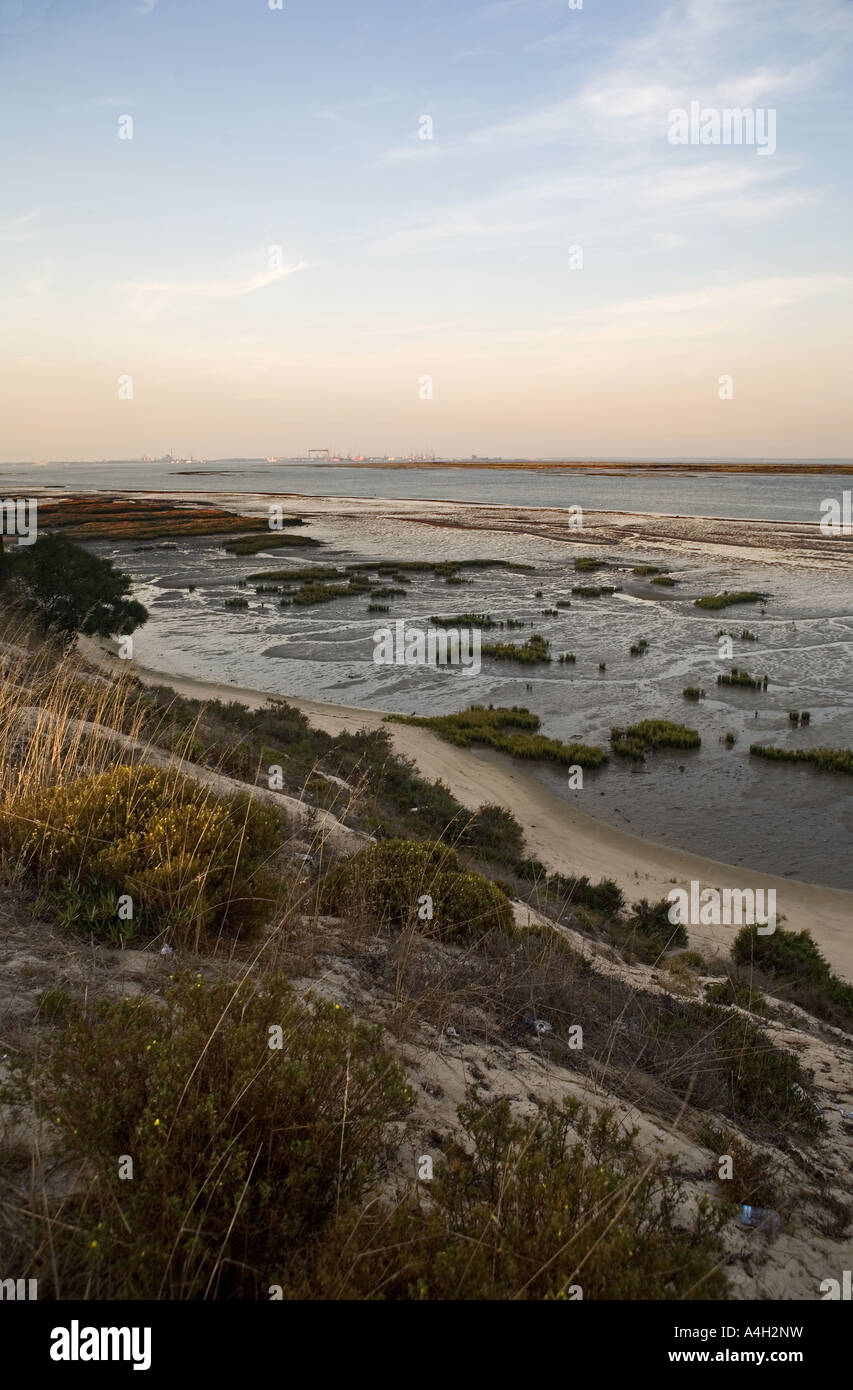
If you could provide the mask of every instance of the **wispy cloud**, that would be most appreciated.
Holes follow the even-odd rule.
[[[11,242],[25,242],[33,240],[36,234],[35,227],[40,216],[39,211],[34,209],[26,213],[10,217],[0,217],[0,240]]]
[[[203,282],[153,281],[125,281],[118,287],[127,293],[130,313],[148,319],[156,317],[176,304],[188,300],[226,301],[254,294],[310,266],[310,262],[300,261],[290,265],[281,267],[244,279],[223,279]]]

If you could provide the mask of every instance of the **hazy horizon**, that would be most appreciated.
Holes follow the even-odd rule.
[[[627,466],[654,463],[677,465],[704,464],[763,464],[770,468],[773,464],[787,465],[793,463],[835,465],[842,468],[853,463],[853,456],[824,457],[791,455],[774,457],[733,455],[727,456],[604,455],[596,457],[538,456],[527,454],[508,456],[473,454],[466,457],[449,455],[436,457],[431,463],[463,466],[467,463],[519,463],[564,464],[573,466],[623,463]],[[124,457],[31,459],[14,459],[0,460],[0,467],[44,467],[68,465],[104,465],[131,462],[163,462],[166,456],[129,455]],[[328,460],[309,459],[307,454],[279,455],[274,458],[275,463],[304,463],[324,467],[336,462],[376,461],[403,462],[411,461],[406,454],[381,454],[360,456],[334,455]],[[207,464],[271,461],[269,455],[236,455],[212,455],[202,459],[193,457],[192,461]],[[185,461],[175,454],[171,462],[179,463]]]

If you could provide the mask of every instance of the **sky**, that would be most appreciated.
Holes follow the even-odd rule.
[[[310,447],[375,456],[433,452],[440,457],[849,457],[853,410],[850,380],[853,0],[581,0],[486,0],[0,0],[0,459],[33,461],[175,455],[208,458],[304,455]],[[757,111],[762,144],[673,143],[678,117],[696,103],[698,112]]]

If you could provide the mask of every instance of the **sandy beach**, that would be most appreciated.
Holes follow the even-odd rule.
[[[529,852],[558,872],[588,875],[594,881],[607,876],[617,882],[630,902],[642,898],[658,901],[673,887],[698,881],[702,887],[776,890],[777,916],[787,930],[810,930],[835,971],[853,982],[853,893],[731,866],[702,856],[674,849],[629,833],[588,816],[556,797],[523,767],[500,754],[460,749],[441,740],[427,729],[383,722],[386,711],[288,697],[287,702],[302,711],[314,725],[332,734],[345,730],[386,728],[396,752],[413,760],[424,777],[442,781],[464,806],[474,809],[485,802],[511,809],[522,827]],[[265,691],[189,678],[134,665],[134,673],[147,684],[167,685],[186,697],[201,700],[235,700],[255,709],[272,697]],[[736,927],[690,927],[691,945],[705,953],[729,949]],[[84,639],[84,653],[112,667],[116,664],[112,654],[100,645]]]

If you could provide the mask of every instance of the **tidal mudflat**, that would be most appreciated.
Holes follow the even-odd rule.
[[[603,769],[586,773],[583,790],[569,788],[565,770],[544,764],[526,765],[545,785],[588,815],[665,844],[750,868],[843,888],[851,885],[848,850],[853,824],[853,790],[848,777],[794,764],[766,763],[748,754],[751,742],[790,748],[849,747],[853,741],[853,619],[849,612],[851,561],[843,540],[826,539],[811,525],[608,513],[589,514],[578,532],[563,511],[288,497],[321,549],[232,555],[213,539],[175,539],[140,548],[111,541],[98,547],[134,576],[136,595],[149,607],[150,620],[135,638],[136,660],[155,670],[317,700],[418,715],[451,713],[473,703],[525,706],[538,715],[547,736],[608,747],[611,728],[653,717],[688,724],[702,736],[699,750],[659,750],[639,764],[612,757]],[[554,660],[529,667],[485,656],[480,671],[383,666],[373,663],[374,632],[387,622],[428,623],[431,617],[472,613],[523,626],[497,633],[505,641],[541,633]],[[368,612],[368,595],[347,595],[319,605],[279,607],[279,596],[248,576],[319,565],[334,567],[389,561],[469,561],[476,558],[527,568],[465,567],[459,584],[435,573],[415,572],[381,603],[387,612]],[[768,598],[714,611],[696,608],[695,599],[727,590],[763,593]],[[716,683],[732,666],[768,680],[767,690]],[[249,515],[263,513],[268,499],[223,495],[211,500]],[[720,659],[719,631],[732,634],[732,658]],[[688,687],[704,689],[705,697],[694,704],[681,693]],[[809,725],[791,724],[791,709],[810,713]],[[595,571],[575,563],[592,558]],[[483,749],[483,760],[503,756]]]

